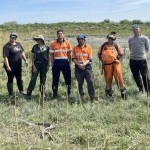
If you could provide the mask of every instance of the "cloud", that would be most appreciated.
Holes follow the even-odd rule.
[[[142,4],[146,4],[150,3],[150,0],[138,0],[131,2],[131,1],[126,4],[124,4],[124,7],[140,7]]]

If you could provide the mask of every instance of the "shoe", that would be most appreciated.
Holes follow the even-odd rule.
[[[96,98],[94,97],[90,97],[91,104],[92,102],[93,104],[96,100]]]
[[[126,89],[121,89],[121,95],[122,99],[127,100],[127,98]]]
[[[20,91],[20,94],[25,95],[26,95],[28,94],[24,91]]]

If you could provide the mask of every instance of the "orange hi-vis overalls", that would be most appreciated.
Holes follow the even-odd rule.
[[[102,44],[100,47],[98,53],[99,59],[101,56],[101,60],[103,64],[104,73],[106,84],[106,90],[109,89],[111,89],[112,85],[113,77],[114,76],[116,83],[119,89],[124,89],[125,87],[122,75],[122,67],[120,62],[116,63],[115,61],[119,55],[124,54],[122,53],[122,49],[117,43],[118,47],[118,50],[116,50],[115,46],[113,44],[111,45],[106,44],[103,48],[102,50]]]

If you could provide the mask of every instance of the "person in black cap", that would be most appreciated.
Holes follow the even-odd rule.
[[[17,84],[19,91],[21,94],[25,94],[23,86],[22,73],[22,58],[25,61],[26,65],[27,66],[28,66],[28,62],[24,52],[24,50],[21,44],[18,42],[16,40],[18,36],[17,33],[13,32],[10,34],[10,38],[9,42],[6,43],[3,48],[4,67],[6,71],[8,78],[7,84],[7,88],[9,95],[9,96],[13,96],[13,83],[14,75],[17,81]]]
[[[31,51],[33,55],[32,56],[32,73],[31,80],[27,89],[27,99],[31,99],[31,96],[32,92],[34,89],[39,72],[40,74],[40,84],[39,89],[42,97],[45,97],[45,91],[46,74],[49,69],[50,64],[49,53],[49,46],[46,45],[44,41],[44,36],[42,35],[37,35],[39,36],[32,38],[38,43],[34,45]]]

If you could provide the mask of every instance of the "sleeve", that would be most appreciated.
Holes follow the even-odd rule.
[[[8,45],[5,45],[3,48],[3,57],[9,57],[9,49]]]
[[[92,49],[89,45],[89,49],[88,60],[92,60]]]
[[[36,48],[37,45],[34,45],[32,48],[31,53],[33,53],[33,55]]]
[[[149,50],[149,40],[146,36],[146,38],[145,41],[146,39],[145,46],[146,52],[150,51]]]
[[[130,38],[128,41],[129,50],[131,51]]]
[[[72,51],[72,62],[75,58],[76,60],[75,53],[75,46]]]
[[[54,49],[53,44],[54,46],[53,41],[50,45],[49,53],[54,53]]]

